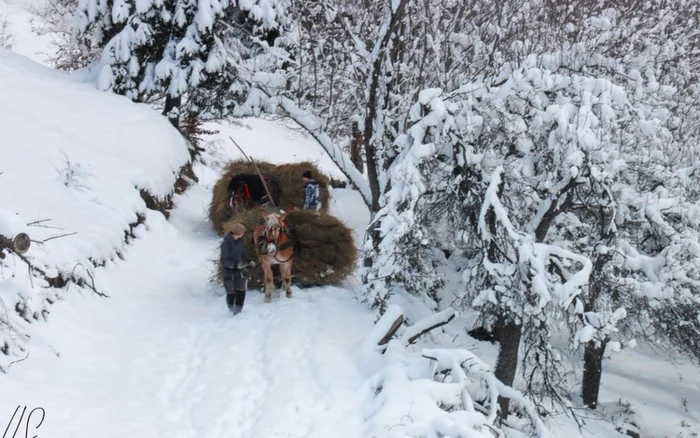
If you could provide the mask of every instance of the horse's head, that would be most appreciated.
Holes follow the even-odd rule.
[[[266,252],[269,254],[275,254],[279,245],[281,244],[281,236],[287,233],[286,229],[286,225],[284,222],[285,214],[267,213],[263,213],[262,217],[264,225],[264,229],[262,235],[265,239],[266,245]]]

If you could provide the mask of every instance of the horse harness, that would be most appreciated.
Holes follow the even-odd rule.
[[[283,261],[278,259],[276,254],[280,251],[284,250],[290,247],[295,247],[295,243],[296,243],[294,234],[284,221],[280,221],[280,233],[285,233],[288,237],[288,241],[280,245],[274,241],[274,236],[268,235],[267,228],[264,227],[260,235],[261,238],[258,244],[258,249],[259,253],[266,253],[266,248],[269,244],[273,244],[276,248],[274,258],[279,263],[286,263],[294,257],[294,251],[288,259]]]

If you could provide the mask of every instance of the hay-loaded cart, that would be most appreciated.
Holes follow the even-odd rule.
[[[303,171],[310,170],[320,187],[321,197],[321,212],[328,212],[329,195],[329,178],[318,170],[311,162],[304,162],[280,165],[275,165],[268,162],[258,162],[254,164],[249,161],[237,160],[228,164],[213,189],[212,200],[209,207],[209,218],[216,232],[223,236],[223,224],[232,218],[230,183],[235,178],[245,175],[258,175],[258,170],[265,180],[275,180],[280,182],[279,194],[275,186],[270,189],[278,207],[286,211],[303,206],[303,192],[304,184],[302,177]],[[246,208],[254,208],[256,205],[248,204]]]
[[[297,245],[293,262],[292,285],[303,287],[331,285],[339,285],[356,270],[357,252],[352,231],[339,219],[327,213],[330,196],[329,189],[329,178],[309,162],[279,165],[263,162],[257,162],[260,173],[264,175],[273,175],[281,181],[283,193],[279,207],[286,212],[285,221],[295,238]],[[234,176],[241,174],[250,174],[257,171],[251,162],[235,161],[228,165],[214,188],[212,200],[209,211],[209,217],[215,230],[221,235],[229,231],[233,224],[237,222],[243,223],[248,230],[245,236],[246,250],[251,257],[257,259],[253,243],[253,231],[261,222],[263,212],[275,211],[258,206],[251,206],[232,217],[229,204],[230,194],[228,190],[229,183]],[[322,207],[321,214],[306,210],[300,210],[303,203],[303,183],[302,174],[309,169],[320,186]],[[249,272],[250,278],[249,283],[251,287],[260,288],[264,285],[264,274],[259,264]],[[222,269],[217,260],[217,279],[222,282]]]

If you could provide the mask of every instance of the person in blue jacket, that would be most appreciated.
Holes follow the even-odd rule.
[[[303,173],[302,177],[305,184],[304,189],[304,196],[303,209],[307,209],[319,212],[321,208],[320,189],[319,183],[313,179],[311,172],[307,170]]]
[[[256,263],[250,258],[246,252],[243,237],[246,231],[246,227],[240,223],[235,223],[230,232],[226,233],[221,246],[221,252],[220,259],[223,270],[223,280],[226,291],[226,300],[228,308],[236,315],[242,311],[245,299],[247,287],[247,281],[245,269],[248,266],[255,266]]]

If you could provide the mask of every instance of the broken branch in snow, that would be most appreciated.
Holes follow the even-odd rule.
[[[0,234],[0,249],[7,248],[18,254],[22,254],[26,252],[29,248],[30,244],[30,239],[28,235],[24,233],[19,233],[11,239],[4,236]],[[3,254],[0,258],[4,258]]]
[[[456,316],[456,312],[453,308],[449,308],[443,311],[425,318],[408,328],[403,335],[403,339],[406,344],[412,344],[421,336],[437,328],[444,326],[453,320]]]
[[[32,240],[32,242],[43,244],[51,240],[69,236],[77,234],[77,232],[73,232],[69,233],[66,233],[50,237],[41,241],[38,241]]]
[[[71,280],[79,286],[84,286],[91,290],[96,294],[100,296],[105,298],[109,298],[109,296],[103,293],[98,291],[95,285],[95,281],[90,271],[85,268],[81,263],[77,263],[74,267],[71,273]],[[75,277],[75,271],[78,266],[83,268],[90,279],[90,285],[84,279]]]
[[[43,222],[47,222],[53,220],[50,218],[46,218],[48,219],[42,219],[34,221],[27,223],[27,226],[31,226],[43,223]]]
[[[32,226],[46,228],[51,229],[62,230],[62,229],[58,227],[54,227],[46,225],[43,225],[44,222],[47,222],[53,220],[49,218],[46,219],[44,219],[33,221],[27,224],[27,226]]]
[[[400,307],[392,304],[375,324],[365,341],[366,348],[374,350],[376,346],[382,346],[387,344],[398,330],[403,323],[404,319],[403,313]]]
[[[404,315],[400,315],[392,324],[386,333],[377,344],[381,346],[387,344],[402,325],[404,321]]]
[[[389,343],[389,342],[394,336],[403,322],[403,315],[400,315],[394,322],[384,336],[379,341],[376,345],[385,345]]]

